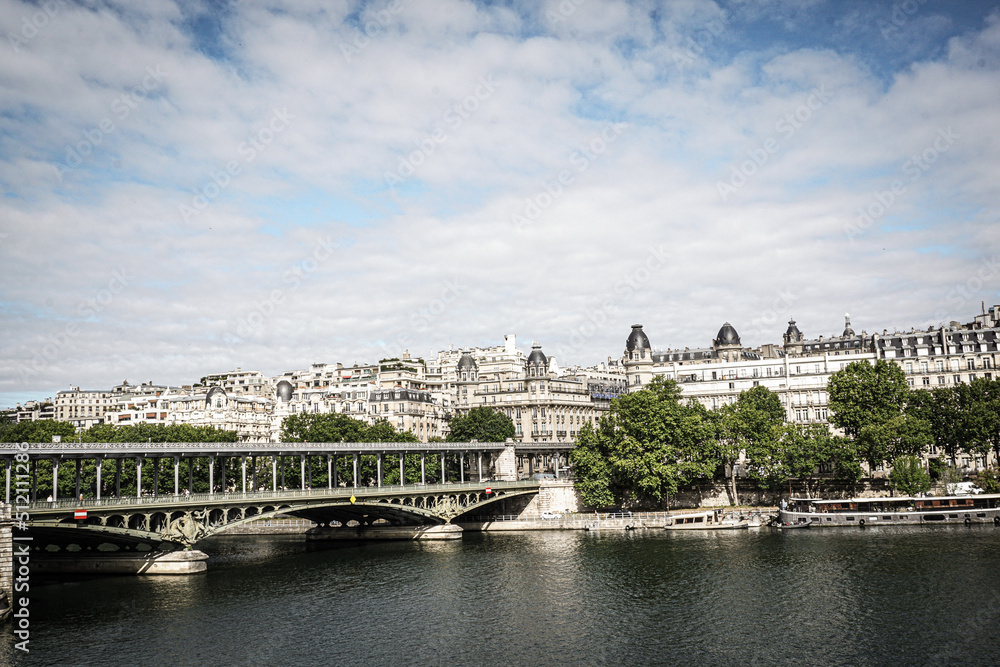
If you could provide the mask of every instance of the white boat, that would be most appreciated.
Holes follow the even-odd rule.
[[[748,528],[749,520],[730,514],[725,514],[718,510],[701,512],[681,514],[668,518],[665,526],[666,530],[711,530]]]
[[[946,496],[871,498],[858,498],[831,500],[792,498],[786,509],[779,510],[779,522],[785,524],[810,523],[813,527],[842,526],[908,525],[960,524],[991,523],[1000,527],[1000,494],[980,494],[972,496]]]

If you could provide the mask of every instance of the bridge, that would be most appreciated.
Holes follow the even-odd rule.
[[[511,443],[462,443],[84,443],[0,444],[0,461],[5,461],[7,502],[13,504],[13,526],[29,531],[32,551],[40,557],[79,563],[111,559],[120,565],[131,555],[147,571],[150,560],[191,560],[190,556],[170,553],[190,549],[201,540],[239,525],[280,515],[303,518],[318,524],[306,534],[308,539],[453,539],[461,536],[461,528],[451,523],[465,514],[496,513],[486,506],[504,507],[506,501],[539,493],[538,471],[552,470],[544,476],[558,476],[569,456],[566,443],[521,446]],[[75,463],[74,495],[59,497],[59,469],[68,462]],[[194,494],[194,470],[203,463],[208,467],[206,491]],[[386,458],[398,463],[398,482],[385,485]],[[82,462],[92,459],[96,478],[87,484],[82,475]],[[299,464],[293,468],[299,488],[287,488],[288,458]],[[101,472],[108,462],[115,464],[113,481]],[[130,478],[131,493],[122,494],[123,472]],[[182,462],[186,465],[187,487],[181,488]],[[441,468],[428,466],[428,456],[435,456]],[[173,482],[164,490],[164,477]]]

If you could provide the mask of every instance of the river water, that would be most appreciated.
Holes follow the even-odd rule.
[[[188,577],[112,577],[32,581],[30,656],[11,650],[10,626],[2,631],[1,663],[34,665],[718,665],[1000,665],[1000,530],[990,526],[929,528],[716,531],[550,532],[467,534],[462,541],[431,543],[373,543],[312,548],[296,536],[248,536],[213,538],[199,545],[212,556],[207,574]]]

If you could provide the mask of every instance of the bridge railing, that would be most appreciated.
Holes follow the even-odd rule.
[[[257,501],[277,501],[306,498],[349,498],[353,496],[362,501],[367,497],[378,497],[387,495],[416,494],[439,492],[483,491],[487,487],[497,490],[533,488],[540,486],[537,480],[517,481],[490,481],[440,484],[415,484],[384,486],[345,487],[309,489],[266,490],[255,492],[229,492],[186,494],[167,494],[75,499],[41,500],[30,503],[29,508],[35,510],[58,509],[80,509],[131,506],[197,505],[202,503],[221,504],[242,500]]]

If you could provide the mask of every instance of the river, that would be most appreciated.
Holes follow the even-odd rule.
[[[468,534],[460,542],[388,543],[310,547],[298,536],[247,536],[211,538],[199,546],[211,556],[207,574],[187,577],[106,577],[32,581],[30,656],[13,651],[10,625],[3,632],[0,663],[34,665],[628,665],[994,665],[1000,663],[1000,530],[990,526],[942,526],[930,528],[885,528],[778,531],[767,528],[725,532],[544,532]]]

